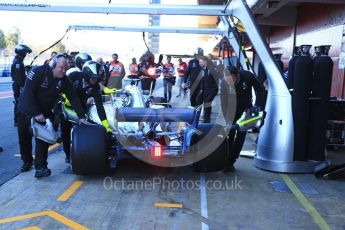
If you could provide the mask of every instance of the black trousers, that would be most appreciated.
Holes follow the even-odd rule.
[[[21,158],[22,159],[24,163],[31,163],[33,162],[32,149],[32,138],[30,130],[31,126],[31,122],[29,117],[21,113],[17,113],[18,131],[18,135],[19,143]]]
[[[35,141],[36,142],[35,149],[35,168],[37,169],[46,168],[48,164],[47,160],[48,156],[48,153],[49,143],[46,142],[36,138]]]
[[[231,130],[229,133],[229,163],[234,164],[239,156],[244,144],[246,136],[246,132],[242,132],[238,130]],[[246,108],[238,108],[237,107],[236,112],[234,119],[234,122],[236,122],[241,116],[245,109]]]
[[[12,86],[13,91],[14,103],[14,121],[15,123],[18,122],[17,116],[18,118],[17,105],[19,100],[21,88],[17,83],[13,83]]]
[[[141,81],[142,90],[150,90],[151,86],[151,81],[152,83],[152,92],[154,91],[156,83],[156,79],[150,78],[143,78]]]
[[[164,95],[165,100],[169,103],[171,101],[172,93],[172,88],[173,84],[170,79],[163,79]]]
[[[63,144],[63,148],[66,155],[66,158],[70,158],[70,152],[71,136],[71,132],[73,125],[71,122],[67,121],[63,118],[62,117],[60,122],[61,134],[61,139]]]
[[[212,102],[216,95],[217,95],[217,91],[213,91],[205,90],[203,93],[204,112],[204,122],[210,122],[211,118]]]
[[[200,84],[196,86],[191,85],[193,86],[190,89],[190,100],[191,106],[196,107],[202,104],[203,102],[203,96],[202,94],[203,92],[201,88]]]

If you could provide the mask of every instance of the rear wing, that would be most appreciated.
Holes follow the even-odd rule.
[[[196,127],[198,123],[200,115],[200,109],[190,108],[162,108],[158,109],[146,108],[130,108],[116,108],[116,120],[119,122],[186,122]]]

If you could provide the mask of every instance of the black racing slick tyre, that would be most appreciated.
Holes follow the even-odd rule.
[[[204,123],[200,123],[197,129],[203,133],[192,141],[198,141],[196,145],[199,152],[208,147],[206,145],[210,143],[214,143],[219,146],[215,146],[215,150],[205,158],[195,163],[194,163],[193,167],[194,171],[199,172],[214,172],[219,171],[224,169],[228,160],[229,155],[228,148],[228,140],[227,135],[224,128],[220,124]]]
[[[73,128],[71,138],[71,164],[73,173],[80,175],[102,174],[107,172],[109,169],[108,154],[107,156],[108,139],[105,128],[99,125],[78,125]]]

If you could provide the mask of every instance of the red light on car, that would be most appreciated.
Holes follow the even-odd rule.
[[[152,68],[147,69],[149,70],[147,71],[150,76],[151,74],[151,76],[156,74],[156,69],[151,67]]]
[[[162,155],[162,147],[160,146],[153,146],[151,152],[152,150],[152,156],[156,158],[159,157],[163,156]]]

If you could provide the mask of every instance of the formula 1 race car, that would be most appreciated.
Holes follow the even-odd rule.
[[[73,172],[80,175],[105,173],[112,168],[116,168],[119,160],[123,158],[136,157],[148,163],[164,167],[174,167],[190,165],[197,171],[217,171],[224,168],[228,155],[228,146],[225,129],[217,124],[199,124],[200,110],[192,107],[186,108],[173,108],[164,102],[164,98],[150,96],[145,96],[132,80],[132,85],[127,85],[124,90],[120,90],[114,95],[104,97],[103,103],[112,132],[107,134],[99,119],[95,105],[90,106],[88,110],[89,119],[92,125],[77,125],[73,127],[71,138],[71,163]],[[63,114],[70,121],[77,120],[70,112],[64,109]]]

